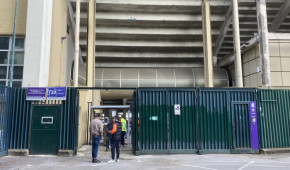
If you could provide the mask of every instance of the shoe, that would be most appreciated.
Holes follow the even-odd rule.
[[[115,160],[111,159],[113,160],[107,161],[110,163],[115,162]]]
[[[115,162],[119,162],[119,159],[116,159]]]
[[[100,163],[101,161],[97,159],[95,159],[94,158],[93,163]]]

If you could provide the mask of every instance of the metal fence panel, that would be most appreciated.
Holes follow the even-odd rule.
[[[26,89],[17,88],[13,89],[13,99],[12,110],[11,131],[11,136],[10,145],[9,149],[28,149],[29,145],[30,129],[31,114],[31,110],[32,102],[30,101],[26,101],[26,95],[27,89]]]
[[[256,101],[255,89],[215,89],[201,88],[199,91],[199,121],[200,153],[232,153],[245,152],[252,153],[251,144],[251,134],[249,106],[249,101]]]
[[[67,88],[67,97],[65,101],[26,101],[26,95],[27,89],[23,88],[14,88],[13,91],[12,117],[11,124],[11,130],[10,137],[11,135],[10,145],[9,149],[29,149],[30,127],[31,115],[32,115],[31,111],[32,105],[47,105],[51,104],[53,105],[57,104],[61,105],[60,131],[60,136],[59,143],[60,149],[69,150],[74,150],[75,155],[77,151],[78,131],[78,115],[79,111],[78,107],[79,103],[78,99],[78,90],[75,88]]]
[[[10,113],[12,94],[12,89],[8,87],[0,86],[0,157],[2,156],[6,156],[8,151],[9,142],[10,126],[11,114]]]
[[[289,130],[290,124],[290,90],[279,90],[259,89],[259,104],[260,108],[259,125],[260,133],[259,137],[260,143],[260,147],[265,149],[274,148],[290,148],[290,128]]]
[[[229,153],[231,146],[230,140],[231,136],[231,123],[229,118],[227,90],[220,90],[200,89],[199,94],[199,127],[200,147],[201,153],[208,152],[220,152]]]
[[[138,129],[139,133],[139,147],[140,153],[168,153],[168,148],[167,144],[168,142],[167,120],[166,99],[166,90],[154,90],[139,90],[139,125]]]
[[[169,153],[195,153],[197,150],[197,137],[196,133],[197,129],[197,123],[196,100],[196,89],[183,90],[185,89],[175,90],[171,90],[171,88],[168,92],[168,98],[167,96],[168,103],[168,107],[169,129]],[[174,110],[174,105],[179,103],[180,107],[180,115],[175,115]]]

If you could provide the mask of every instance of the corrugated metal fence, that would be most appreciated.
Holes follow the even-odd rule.
[[[9,146],[9,136],[10,122],[11,118],[10,116],[10,112],[12,97],[12,89],[8,87],[6,87],[0,86],[0,157],[3,156],[7,155],[7,153]]]
[[[60,130],[59,149],[68,150],[74,150],[75,155],[77,151],[78,131],[78,110],[79,112],[78,105],[79,105],[78,100],[78,93],[77,89],[73,88],[67,88],[67,99],[64,101],[26,101],[26,95],[27,89],[15,88],[17,89],[13,89],[13,99],[11,116],[12,116],[11,126],[10,141],[10,149],[29,149],[30,127],[30,123],[32,114],[31,111],[32,105],[46,105],[53,104],[53,105],[57,104],[61,105]]]
[[[260,143],[260,147],[269,149],[270,148],[290,148],[290,90],[276,90],[260,89],[259,92],[260,103],[259,104],[260,108],[259,121]]]
[[[199,153],[229,153],[252,152],[251,141],[251,137],[249,105],[249,101],[256,101],[256,89],[208,89],[204,88],[198,89],[180,89],[166,88],[156,89],[140,88],[138,94],[137,106],[134,112],[136,117],[135,124],[139,125],[135,127],[136,137],[137,141],[133,145],[137,154],[169,153],[195,153],[199,150]],[[174,115],[174,104],[179,104],[181,108],[181,115]]]

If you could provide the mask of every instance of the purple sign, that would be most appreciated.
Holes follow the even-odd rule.
[[[30,100],[28,101],[35,100],[45,100],[46,98],[46,88],[44,87],[45,88],[39,87],[31,87],[27,89],[27,91],[26,100]]]
[[[258,131],[257,116],[256,107],[256,103],[255,101],[251,101],[250,104],[250,115],[251,125],[251,129],[252,145],[252,149],[257,150],[259,150],[259,146]]]
[[[50,87],[48,88],[48,92],[47,99],[50,100],[66,100],[66,87]]]

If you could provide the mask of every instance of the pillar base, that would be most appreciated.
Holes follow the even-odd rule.
[[[29,153],[28,149],[9,149],[8,151],[8,155],[11,156],[28,156],[29,154]]]
[[[63,157],[70,157],[74,155],[74,151],[72,150],[59,150],[58,152],[58,156]]]

